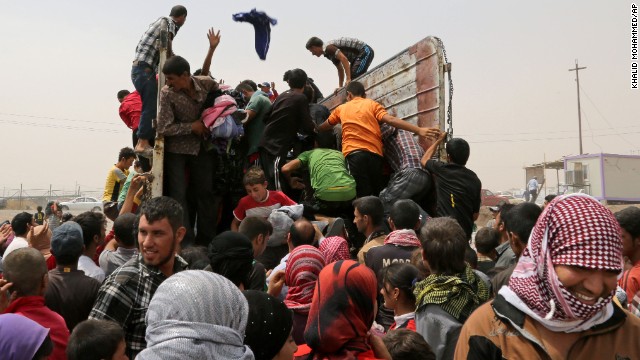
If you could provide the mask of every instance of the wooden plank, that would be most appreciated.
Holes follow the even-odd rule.
[[[152,197],[158,197],[163,195],[163,182],[164,160],[164,139],[163,135],[156,134],[152,167],[153,181],[151,185],[152,193]],[[160,108],[162,105],[160,101],[160,92],[165,83],[165,77],[162,70],[167,57],[168,35],[167,30],[162,30],[160,38],[158,41],[160,41],[160,55],[158,76],[157,109],[157,114],[160,114]]]

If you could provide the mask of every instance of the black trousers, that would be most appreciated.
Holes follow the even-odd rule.
[[[183,241],[183,247],[194,244],[207,246],[215,235],[217,209],[218,203],[215,199],[213,189],[213,179],[216,157],[214,151],[207,152],[201,149],[197,156],[165,152],[164,173],[165,194],[177,200],[182,206],[184,215],[183,220],[188,233]],[[196,216],[190,216],[188,202],[189,197],[193,198]]]
[[[378,196],[384,185],[382,176],[383,166],[383,157],[367,151],[361,150],[357,150],[350,153],[346,156],[346,160],[349,172],[354,178],[356,182],[356,193],[358,198],[371,195]]]

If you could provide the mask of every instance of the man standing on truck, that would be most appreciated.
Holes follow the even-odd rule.
[[[348,38],[344,37],[336,40],[331,40],[325,44],[319,37],[311,37],[306,44],[306,48],[314,55],[318,57],[322,55],[333,62],[338,71],[339,81],[339,88],[349,83],[354,79],[367,72],[374,56],[374,52],[372,48],[364,42],[354,38]],[[346,74],[346,83],[344,80]]]
[[[138,127],[138,142],[135,146],[136,154],[149,158],[153,156],[153,150],[149,141],[155,137],[151,121],[156,117],[157,107],[157,97],[158,85],[156,77],[159,63],[159,50],[156,42],[159,38],[162,30],[167,29],[169,39],[167,57],[173,56],[171,43],[181,26],[186,22],[187,10],[184,6],[176,5],[171,10],[169,17],[161,17],[151,24],[138,43],[132,67],[131,76],[134,86],[140,95],[142,102],[141,116]]]

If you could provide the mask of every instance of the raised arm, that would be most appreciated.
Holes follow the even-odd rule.
[[[340,51],[338,51],[335,56],[340,62],[341,65],[344,70],[343,70],[346,75],[346,81],[344,84],[345,85],[351,82],[351,76],[350,63],[344,54]],[[339,78],[340,82],[340,87],[342,87],[343,83],[342,78]],[[339,65],[338,68],[339,74],[341,69]]]
[[[382,122],[399,129],[405,130],[413,133],[419,136],[424,137],[431,138],[435,138],[440,135],[440,130],[435,128],[422,128],[414,125],[408,122],[388,114],[385,114],[382,118]]]
[[[210,74],[210,69],[212,57],[216,49],[219,44],[221,38],[219,29],[216,33],[213,27],[208,30],[207,37],[210,45],[202,67],[202,71],[201,76],[205,76]]]
[[[428,160],[432,158],[439,145],[446,139],[447,133],[448,132],[442,132],[438,138],[426,151],[421,160],[421,163],[422,167],[425,167]]]

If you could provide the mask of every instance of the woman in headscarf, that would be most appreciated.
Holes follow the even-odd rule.
[[[520,358],[605,359],[621,358],[630,359],[640,358],[640,348],[637,342],[640,337],[640,319],[630,316],[612,301],[615,292],[617,278],[623,268],[621,235],[619,225],[611,212],[592,197],[580,194],[557,197],[545,209],[534,226],[526,248],[522,254],[507,286],[502,287],[493,302],[484,305],[474,312],[462,329],[455,353],[455,359],[481,358],[486,359]]]
[[[49,336],[49,329],[45,328],[34,321],[24,316],[11,313],[0,315],[0,350],[1,358],[7,360],[36,360],[47,359],[53,350],[53,344]]]
[[[209,258],[212,271],[222,275],[231,281],[243,291],[249,284],[249,277],[253,268],[253,247],[250,239],[246,236],[237,232],[225,231],[214,238],[209,245]]]
[[[368,333],[373,323],[376,311],[376,302],[377,282],[376,277],[371,269],[352,260],[345,260],[332,263],[321,271],[313,298],[308,321],[304,337],[307,344],[300,346],[295,359],[328,359],[332,360],[343,359],[379,359],[384,354],[375,354],[373,348],[378,342],[373,343]]]
[[[284,301],[285,305],[294,312],[293,329],[293,337],[297,344],[304,344],[304,332],[319,273],[325,265],[325,259],[323,254],[315,247],[308,245],[302,245],[293,249],[290,253],[285,272],[285,283],[288,287],[288,291]]]
[[[323,239],[318,249],[324,254],[326,265],[340,260],[349,260],[350,258],[349,247],[347,241],[342,237],[338,236],[326,237],[328,238]]]
[[[292,311],[280,300],[263,292],[254,290],[242,291],[248,302],[249,308],[248,324],[246,329],[244,343],[252,349],[256,360],[291,360],[297,348],[291,333],[292,333],[293,320]]]
[[[246,299],[234,284],[223,276],[202,270],[187,270],[171,276],[158,287],[149,305],[146,318],[147,324],[146,334],[147,348],[137,356],[135,360],[162,360],[231,359],[247,360],[254,359],[254,355],[248,347],[243,344],[249,311]]]

